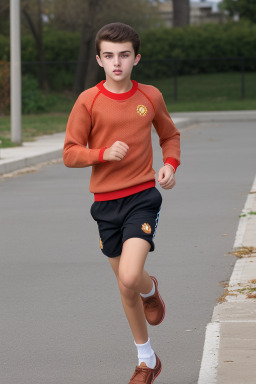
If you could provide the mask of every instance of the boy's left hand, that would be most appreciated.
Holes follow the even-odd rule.
[[[164,165],[159,171],[158,178],[159,185],[164,189],[171,189],[175,186],[176,182],[175,180],[174,171],[172,167],[168,165]]]

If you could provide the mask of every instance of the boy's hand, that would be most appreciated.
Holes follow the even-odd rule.
[[[175,180],[174,171],[172,167],[168,165],[164,165],[159,171],[158,177],[158,181],[160,185],[163,189],[172,189],[175,185],[176,181]]]
[[[125,143],[120,141],[116,141],[113,145],[105,150],[103,156],[103,160],[108,161],[120,161],[126,156],[127,152],[129,149],[128,145]]]

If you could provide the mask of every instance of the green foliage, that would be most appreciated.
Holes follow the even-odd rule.
[[[10,22],[9,5],[9,1],[4,0],[0,0],[0,35],[3,35],[8,36],[10,32]]]
[[[105,24],[115,21],[119,21],[133,26],[139,31],[150,26],[159,25],[162,21],[157,11],[157,5],[158,1],[144,0],[95,0],[92,2],[96,3],[96,10],[91,20],[87,20],[90,13],[90,8],[92,1],[86,0],[44,0],[42,9],[44,14],[48,16],[50,25],[58,30],[74,32],[75,31],[81,31],[86,22],[89,24],[94,33]]]
[[[140,81],[149,79],[171,77],[177,71],[179,75],[186,74],[211,73],[241,70],[241,60],[209,60],[209,58],[219,58],[246,57],[245,66],[246,71],[255,71],[256,60],[247,58],[255,57],[256,47],[256,25],[244,20],[237,23],[231,22],[219,25],[215,24],[207,24],[199,26],[191,26],[183,28],[160,28],[148,30],[141,33],[141,47],[142,61],[134,70],[135,77]],[[52,90],[72,89],[75,74],[81,36],[78,32],[56,31],[49,25],[44,31],[44,47],[47,64],[47,72],[50,86]],[[31,35],[23,35],[21,43],[22,59],[22,75],[29,75],[38,78],[39,72],[38,56],[34,40]],[[0,60],[9,60],[10,56],[9,39],[4,36],[0,35]],[[202,58],[206,60],[197,60]]]
[[[171,29],[162,29],[151,31],[147,31],[142,34],[142,51],[143,57],[148,59],[152,58],[156,59],[167,58],[177,58],[181,59],[186,58],[227,57],[246,56],[254,56],[256,45],[256,26],[249,23],[235,23],[232,22],[220,25],[212,24],[207,24],[199,26],[191,26],[183,28]]]
[[[0,61],[9,61],[10,57],[10,41],[9,37],[7,37],[3,35],[0,34]]]
[[[27,61],[37,61],[38,59],[38,55],[35,43],[35,40],[29,35],[23,35],[21,38],[21,60],[26,62]]]
[[[0,115],[1,115],[8,111],[8,110],[10,103],[10,66],[9,62],[4,61],[0,61]]]
[[[237,1],[231,0],[224,0],[220,3],[219,8],[223,10],[227,10],[229,12],[230,16],[238,15],[242,19],[246,19],[251,21],[256,24],[256,4],[255,0],[235,0]]]
[[[47,65],[47,72],[51,89],[56,90],[71,89],[73,85],[76,68],[76,64],[71,62],[75,62],[78,58],[78,55],[81,36],[77,32],[73,33],[62,31],[56,31],[52,30],[45,34],[44,42],[45,46],[45,52],[46,60],[50,62]],[[62,63],[54,63],[54,61],[59,61]]]
[[[24,114],[28,114],[44,112],[47,110],[47,100],[43,95],[42,91],[39,89],[39,85],[37,79],[30,75],[25,75],[22,79],[22,113]]]
[[[73,61],[77,60],[78,56],[79,48],[81,37],[79,33],[75,32],[60,31],[52,30],[48,30],[44,36],[44,48],[45,52],[46,60],[53,61]]]
[[[76,66],[74,63],[67,63],[77,60],[80,40],[80,36],[78,33],[74,33],[57,31],[50,29],[45,34],[44,43],[44,47],[47,64],[47,71],[49,82],[51,89],[55,90],[68,89],[72,88]],[[35,45],[34,39],[28,35],[22,37],[21,47],[22,63],[23,61],[22,70],[23,74],[29,74],[36,78],[39,76],[39,70],[38,55]]]
[[[255,57],[256,47],[256,26],[248,22],[230,22],[222,25],[211,24],[207,24],[200,26],[191,26],[183,28],[169,29],[168,28],[146,31],[141,34],[142,40],[142,47],[141,51],[144,62],[143,69],[141,64],[141,71],[147,76],[153,78],[157,76],[163,77],[172,74],[178,69],[179,74],[200,73],[210,73],[224,71],[237,70],[241,70],[241,61],[229,60],[204,60],[196,61],[200,58],[214,58]],[[248,59],[246,69],[255,70],[255,61]],[[169,61],[163,61],[166,58],[173,59]],[[146,62],[154,58],[155,62]],[[163,60],[161,63],[156,60]],[[177,60],[174,64],[174,59]]]

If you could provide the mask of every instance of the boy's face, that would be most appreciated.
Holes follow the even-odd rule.
[[[115,43],[106,41],[102,41],[100,45],[100,58],[97,54],[96,58],[99,65],[104,68],[107,80],[112,80],[118,82],[125,80],[130,78],[133,67],[138,63],[141,57],[139,54],[135,57],[133,46],[131,42]]]

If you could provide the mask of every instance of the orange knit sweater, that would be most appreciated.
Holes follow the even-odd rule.
[[[168,112],[161,93],[157,88],[149,85],[139,84],[133,80],[133,87],[129,92],[117,94],[108,91],[104,86],[102,82],[80,94],[71,112],[67,126],[63,154],[64,164],[68,167],[83,167],[92,166],[92,171],[90,183],[90,191],[95,194],[95,200],[99,201],[112,199],[127,196],[151,187],[155,185],[155,172],[152,167],[153,157],[151,138],[152,122],[159,136],[159,141],[163,154],[163,161],[173,166],[175,170],[180,163],[180,135]],[[116,140],[124,142],[130,147],[123,161],[103,161],[104,149],[110,147]]]

